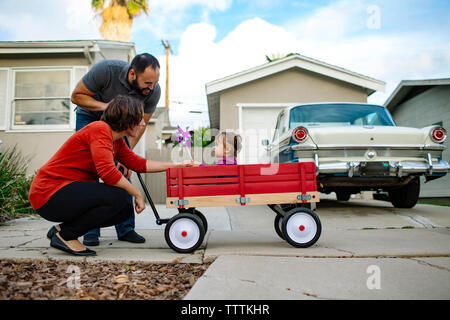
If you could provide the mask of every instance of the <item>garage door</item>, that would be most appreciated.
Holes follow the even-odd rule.
[[[264,163],[268,162],[265,156],[265,147],[260,143],[264,139],[268,139],[271,141],[279,112],[284,108],[283,106],[259,107],[255,106],[249,107],[242,106],[242,114],[240,126],[243,140],[243,147],[239,157],[239,164]]]

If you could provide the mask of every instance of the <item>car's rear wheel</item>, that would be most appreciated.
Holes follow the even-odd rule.
[[[406,185],[400,188],[393,190],[389,191],[389,196],[390,200],[394,207],[399,208],[411,208],[415,206],[419,198],[420,188],[420,182],[418,178],[416,178]]]

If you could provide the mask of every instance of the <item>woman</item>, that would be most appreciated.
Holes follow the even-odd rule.
[[[51,228],[47,234],[51,246],[74,255],[95,255],[95,251],[87,249],[77,239],[91,229],[112,226],[128,219],[133,213],[133,205],[127,201],[128,194],[134,197],[135,209],[137,213],[141,213],[145,207],[144,199],[139,190],[130,183],[116,168],[114,159],[136,172],[160,172],[170,168],[182,166],[193,166],[193,162],[182,163],[158,162],[144,159],[133,153],[126,145],[122,138],[126,136],[136,137],[139,126],[145,125],[143,118],[143,104],[135,98],[119,95],[109,103],[100,121],[94,122],[72,135],[55,154],[38,172],[31,185],[29,199],[33,207],[40,216],[49,221],[62,223]],[[99,178],[105,183],[98,183]]]

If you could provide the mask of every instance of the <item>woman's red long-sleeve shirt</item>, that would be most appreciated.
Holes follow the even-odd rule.
[[[31,185],[29,199],[33,209],[37,210],[41,207],[59,190],[69,184],[76,181],[97,181],[100,177],[105,184],[112,185],[116,184],[120,179],[122,175],[115,166],[114,159],[115,159],[133,171],[142,173],[146,171],[146,159],[140,157],[132,152],[126,145],[123,139],[113,141],[111,128],[108,124],[102,121],[97,121],[88,125],[79,131],[73,134],[44,166],[40,168]]]

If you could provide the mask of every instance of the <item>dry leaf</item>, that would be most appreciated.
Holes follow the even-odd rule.
[[[129,282],[129,276],[124,274],[118,276],[116,276],[114,280],[115,283],[124,283]]]

